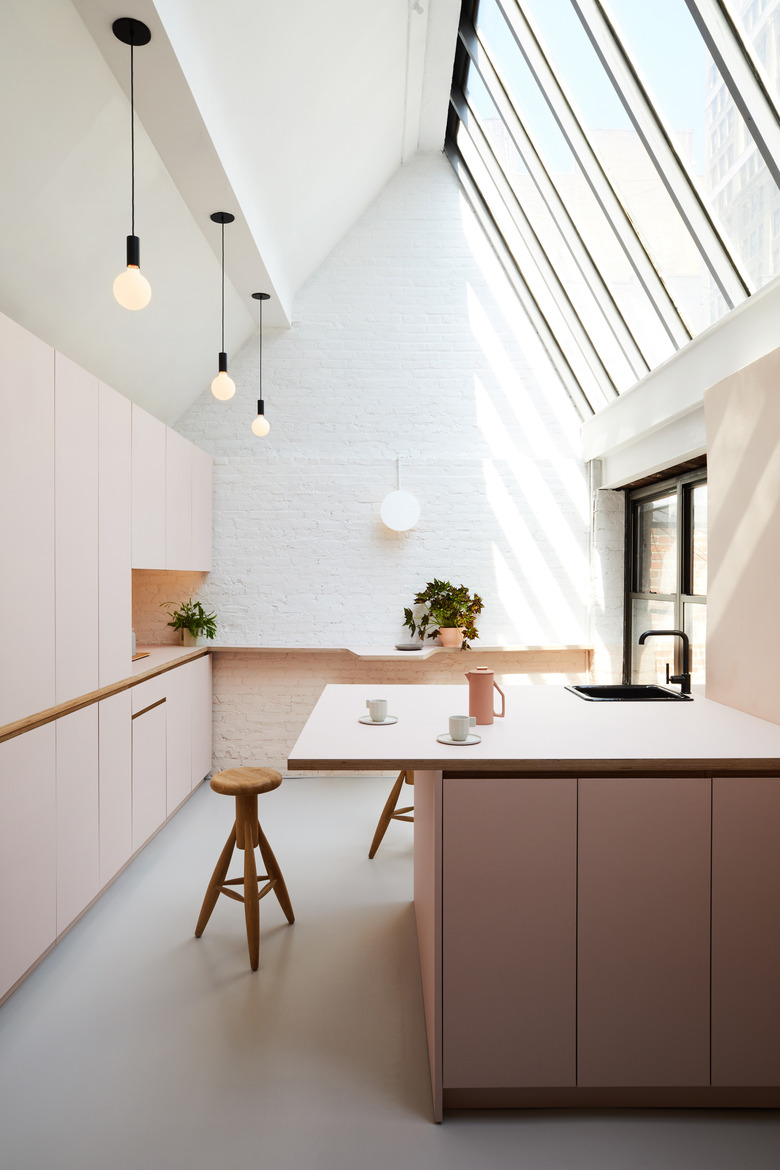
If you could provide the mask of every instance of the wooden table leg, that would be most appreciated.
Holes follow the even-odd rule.
[[[369,860],[373,858],[383,838],[392,818],[406,774],[405,771],[401,771],[396,780],[378,822],[369,853]]]

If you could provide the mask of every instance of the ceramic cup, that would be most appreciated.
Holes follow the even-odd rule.
[[[366,700],[366,707],[369,711],[371,720],[377,722],[383,722],[387,715],[387,700]]]
[[[467,739],[471,728],[476,725],[476,717],[467,715],[458,715],[449,717],[449,733],[452,740],[458,742],[462,742]]]

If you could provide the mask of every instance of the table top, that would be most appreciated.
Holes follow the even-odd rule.
[[[474,729],[482,738],[475,746],[449,746],[437,742],[437,735],[447,732],[449,715],[468,713],[468,685],[397,685],[333,684],[326,686],[288,758],[289,770],[367,771],[400,769],[405,767],[468,774],[476,772],[595,774],[621,772],[640,774],[708,772],[780,772],[780,726],[714,702],[698,694],[692,702],[648,703],[589,703],[561,686],[519,686],[506,688],[506,718]],[[389,714],[397,717],[396,724],[371,726],[359,723],[368,698],[387,698]]]

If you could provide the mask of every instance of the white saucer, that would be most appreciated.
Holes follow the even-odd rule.
[[[447,732],[436,736],[438,742],[451,746],[467,746],[476,744],[481,742],[481,736],[472,733],[468,735],[465,740],[454,740]]]
[[[364,716],[359,718],[359,723],[366,725],[380,726],[394,724],[398,721],[396,716],[388,715],[383,721],[375,721],[369,716]]]

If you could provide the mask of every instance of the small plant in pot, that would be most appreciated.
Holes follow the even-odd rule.
[[[171,619],[167,624],[180,634],[181,643],[197,643],[199,638],[213,640],[216,632],[216,613],[206,613],[201,603],[191,598],[174,608],[174,603],[162,603],[161,607],[167,611]]]
[[[442,645],[469,649],[469,641],[479,637],[475,622],[483,607],[482,599],[476,593],[472,596],[464,585],[455,585],[434,578],[424,589],[414,596],[414,604],[427,606],[426,611],[416,619],[412,608],[404,608],[404,625],[410,629],[412,635],[417,634],[421,640],[438,636]]]

